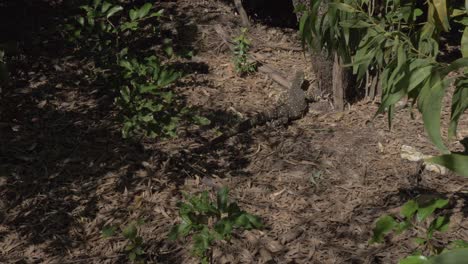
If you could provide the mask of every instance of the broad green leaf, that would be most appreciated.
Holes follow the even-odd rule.
[[[383,242],[384,236],[393,230],[397,225],[397,223],[394,218],[388,215],[384,215],[380,217],[376,223],[376,225],[373,230],[373,236],[371,240],[370,241],[371,245],[373,243],[379,243]]]
[[[149,16],[152,17],[158,17],[162,16],[163,12],[164,14],[164,9],[162,9],[156,12],[154,12]]]
[[[256,216],[255,216],[251,214],[246,213],[247,218],[248,218],[250,223],[253,228],[262,228],[263,226],[263,222],[262,224],[260,217]]]
[[[417,220],[420,222],[424,221],[429,215],[433,214],[436,209],[440,209],[445,207],[448,203],[449,201],[445,199],[433,199],[435,200],[431,200],[429,203],[422,205],[424,204],[419,204],[419,208],[417,214]]]
[[[146,85],[139,85],[138,88],[139,92],[143,94],[144,93],[154,93],[158,88],[158,86],[154,84],[150,84]]]
[[[461,9],[459,9],[455,8],[454,10],[453,8],[452,14],[449,16],[452,18],[460,16],[463,16],[467,14],[465,10]]]
[[[431,257],[429,263],[432,264],[460,264],[467,263],[468,257],[468,249],[464,248],[459,248],[461,249],[455,249],[447,251],[437,256],[433,257]]]
[[[398,262],[400,264],[426,264],[430,263],[427,261],[429,261],[427,257],[420,255],[418,256],[409,256],[403,259]]]
[[[412,220],[408,220],[398,223],[397,227],[395,228],[395,232],[397,235],[402,233],[407,230],[412,226],[411,221]]]
[[[149,12],[153,5],[151,3],[147,3],[145,4],[141,7],[138,9],[137,14],[138,18],[140,19],[145,17]]]
[[[432,77],[431,82],[426,82],[420,93],[418,101],[418,107],[423,116],[424,126],[427,133],[430,139],[435,146],[440,150],[445,153],[449,152],[447,148],[444,144],[441,135],[440,126],[441,110],[442,104],[442,100],[445,94],[445,90],[447,83],[442,80],[438,74],[434,74]]]
[[[441,74],[444,76],[453,71],[455,71],[462,68],[467,68],[468,66],[468,58],[460,58],[450,63],[447,67],[442,70],[441,69]]]
[[[463,240],[456,240],[452,242],[449,247],[452,248],[468,248],[468,242]]]
[[[468,108],[468,79],[460,79],[455,82],[455,90],[452,98],[451,115],[450,123],[449,128],[449,138],[452,138],[456,136],[457,129],[459,120],[462,115]]]
[[[110,237],[114,235],[116,231],[117,228],[114,226],[107,226],[105,227],[104,227],[102,231],[101,230],[103,237]]]
[[[122,234],[125,238],[130,239],[134,239],[137,235],[138,230],[137,229],[136,225],[133,223],[130,224],[122,230]]]
[[[463,176],[468,177],[468,155],[466,155],[451,153],[453,154],[449,154],[433,157],[427,160],[427,162],[428,162],[440,165],[445,167]]]
[[[447,32],[450,30],[450,25],[448,20],[447,5],[446,0],[432,0],[436,12],[440,23],[444,30]]]
[[[180,237],[184,237],[188,235],[192,229],[192,224],[184,221],[182,221],[182,223],[178,225],[175,225],[171,230],[168,236],[169,239],[171,240],[175,240]]]
[[[134,261],[136,260],[137,256],[135,252],[130,252],[128,256],[129,256],[129,260],[133,262]]]
[[[349,28],[367,28],[372,26],[373,25],[365,21],[357,19],[353,19],[355,20],[349,20],[341,21],[340,24],[342,27]]]
[[[211,244],[214,240],[215,239],[213,235],[207,227],[205,226],[200,233],[197,234],[193,236],[193,250],[195,254],[196,255],[200,257],[204,257],[206,250],[208,250],[209,249]]]
[[[108,2],[104,2],[102,6],[101,7],[101,13],[103,13],[107,12],[107,11],[112,5],[112,4]]]
[[[217,233],[221,235],[223,239],[225,238],[229,238],[233,229],[233,222],[227,219],[222,219],[215,224],[214,228]]]
[[[461,45],[461,51],[464,58],[468,57],[468,26],[466,27],[465,28],[462,36]]]
[[[125,251],[132,251],[136,246],[134,243],[130,243],[125,247]]]
[[[85,22],[85,21],[84,17],[79,17],[77,20],[78,23],[82,26],[84,26]]]
[[[417,202],[413,200],[409,200],[409,201],[405,203],[402,207],[400,211],[400,214],[408,220],[412,218],[418,209],[418,204]]]
[[[200,125],[205,126],[211,124],[211,121],[207,118],[202,116],[196,115],[194,116],[193,117],[194,122]]]
[[[350,5],[345,3],[333,2],[334,3],[329,3],[329,7],[338,9],[345,12],[353,13],[357,11],[354,7]]]
[[[118,12],[122,11],[123,9],[123,7],[121,6],[114,6],[107,12],[106,17],[108,19]]]
[[[137,11],[133,9],[129,11],[129,16],[132,22],[133,21],[136,19],[137,19],[138,15]]]
[[[415,239],[414,237],[414,242],[419,245],[424,245],[427,241],[427,239],[418,237],[416,237]]]
[[[420,85],[426,80],[428,79],[431,74],[433,66],[428,61],[419,59],[416,59],[410,63],[410,70],[409,68],[410,73],[408,91],[409,92],[411,91]]]
[[[448,217],[444,216],[440,216],[434,220],[434,229],[440,232],[444,232],[448,230],[449,225],[450,221]]]
[[[102,0],[93,0],[93,5],[94,9],[97,9],[100,4],[101,4]]]

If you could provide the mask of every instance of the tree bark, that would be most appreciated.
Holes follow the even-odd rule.
[[[250,27],[250,22],[247,14],[244,8],[243,7],[241,0],[234,0],[234,2],[235,6],[238,11],[241,18],[241,23],[243,27],[248,28]]]
[[[344,68],[343,68],[341,59],[336,52],[334,53],[333,74],[332,72],[333,78],[332,83],[333,91],[333,95],[335,110],[342,111],[344,110],[345,98],[345,92],[347,85],[347,75]]]

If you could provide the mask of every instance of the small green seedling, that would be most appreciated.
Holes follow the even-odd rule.
[[[431,198],[422,196],[407,202],[401,208],[399,217],[384,215],[377,220],[370,243],[383,243],[386,235],[393,231],[398,235],[410,229],[416,230],[419,235],[413,239],[418,246],[418,252],[401,260],[398,264],[427,264],[462,263],[460,262],[449,262],[455,259],[459,259],[463,256],[467,257],[468,251],[468,243],[460,240],[454,242],[445,247],[437,244],[433,237],[436,232],[444,232],[448,229],[450,221],[449,216],[445,215],[435,214],[436,210],[445,208],[450,202],[446,199]],[[427,257],[422,252],[428,252]]]
[[[145,253],[143,249],[143,238],[138,235],[138,227],[145,223],[141,220],[131,222],[131,223],[125,227],[121,229],[120,235],[124,237],[128,241],[126,246],[124,250],[128,257],[129,261],[136,264],[141,264],[145,263],[144,258]],[[111,237],[115,235],[117,231],[117,227],[113,226],[108,226],[103,228],[102,233],[103,237]]]
[[[186,237],[192,233],[193,254],[201,259],[201,263],[209,263],[210,257],[209,250],[216,240],[229,240],[234,229],[238,228],[248,230],[262,227],[262,223],[258,217],[241,210],[235,202],[229,203],[228,198],[228,188],[224,187],[218,191],[216,203],[211,200],[207,191],[205,191],[197,195],[191,196],[185,195],[186,202],[179,203],[179,214],[182,220],[180,224],[174,226],[169,234],[169,239],[174,240],[180,237]]]
[[[405,203],[402,207],[400,213],[402,220],[396,220],[393,216],[385,215],[379,218],[374,229],[374,233],[370,243],[379,243],[383,242],[384,236],[394,230],[398,235],[411,228],[424,231],[420,236],[415,238],[415,242],[419,245],[428,247],[433,253],[441,253],[438,249],[432,247],[431,241],[435,232],[443,232],[447,230],[449,222],[448,216],[440,216],[436,217],[432,214],[438,209],[442,209],[448,205],[448,200],[444,199],[429,199],[428,201],[419,200],[411,200]],[[425,224],[430,216],[432,220],[428,225]]]
[[[235,69],[238,74],[243,75],[251,73],[257,71],[257,63],[248,61],[248,54],[250,47],[251,43],[247,36],[247,28],[241,29],[241,33],[238,37],[234,39],[235,44],[234,51],[234,63]]]

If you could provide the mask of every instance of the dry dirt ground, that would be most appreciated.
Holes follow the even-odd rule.
[[[102,238],[101,231],[105,225],[123,226],[137,219],[145,220],[140,230],[148,263],[197,263],[190,253],[189,241],[168,242],[167,235],[171,226],[179,222],[176,203],[182,199],[182,192],[194,193],[204,190],[213,191],[214,186],[229,186],[231,199],[237,201],[241,208],[263,218],[265,230],[237,232],[230,242],[217,242],[213,252],[213,263],[396,263],[398,259],[414,252],[417,246],[408,239],[413,233],[388,238],[384,245],[368,245],[373,224],[381,214],[393,212],[407,200],[421,194],[440,195],[450,199],[452,220],[449,231],[436,239],[441,243],[457,239],[468,240],[468,228],[466,200],[468,183],[465,179],[450,173],[443,175],[425,171],[420,173],[418,163],[400,159],[401,145],[409,145],[426,154],[437,153],[425,135],[420,117],[411,120],[409,109],[404,109],[396,115],[393,129],[389,130],[386,118],[381,116],[369,123],[378,107],[377,103],[364,101],[348,106],[344,112],[333,112],[326,101],[313,104],[305,117],[285,127],[262,126],[239,135],[214,148],[202,152],[194,150],[207,142],[216,129],[221,130],[229,126],[235,118],[250,116],[273,104],[284,89],[263,74],[257,73],[241,78],[233,70],[231,54],[213,29],[217,23],[233,36],[239,33],[239,19],[228,5],[215,1],[186,1],[161,2],[177,22],[193,29],[189,32],[179,32],[180,38],[193,42],[197,54],[190,63],[193,71],[179,82],[176,88],[191,105],[200,107],[214,122],[209,129],[186,128],[178,139],[162,141],[146,140],[141,144],[129,143],[121,139],[112,108],[112,99],[103,90],[107,87],[91,87],[85,82],[75,81],[88,72],[85,66],[77,67],[73,57],[59,57],[55,59],[40,57],[17,74],[16,89],[3,97],[0,144],[0,263],[128,263],[123,251],[127,241],[120,238]],[[255,24],[248,35],[253,41],[253,52],[263,57],[267,63],[289,78],[298,70],[305,70],[307,81],[314,82],[310,67],[312,62],[302,53],[296,30],[276,28]],[[460,139],[468,136],[468,123],[466,119],[461,122]],[[451,142],[452,149],[462,148],[459,142]],[[183,155],[172,155],[186,149]]]

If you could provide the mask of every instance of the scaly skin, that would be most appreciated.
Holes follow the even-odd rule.
[[[256,126],[264,125],[268,122],[273,122],[277,125],[286,125],[292,121],[302,118],[307,111],[308,105],[306,98],[305,93],[302,89],[302,85],[304,81],[304,73],[301,71],[296,73],[296,74],[291,87],[285,95],[285,97],[277,107],[258,114],[246,120],[241,122],[231,130],[229,130],[222,135],[212,140],[210,144],[217,144],[224,141],[229,138],[238,134],[246,131]]]

